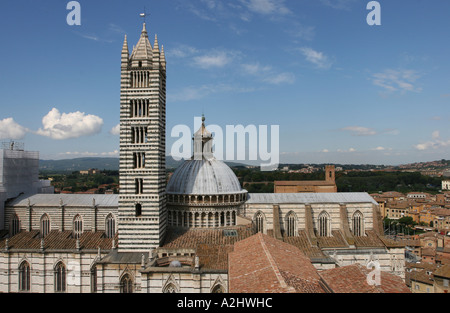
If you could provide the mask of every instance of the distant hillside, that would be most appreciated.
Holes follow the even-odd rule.
[[[119,170],[119,158],[92,158],[78,158],[74,159],[54,160],[40,160],[39,169],[40,171],[51,172],[69,172],[85,170],[91,169],[108,170]]]
[[[42,172],[71,172],[91,169],[108,170],[119,170],[119,158],[99,158],[90,157],[86,158],[67,159],[61,160],[40,160],[39,170]],[[167,169],[175,169],[180,166],[183,162],[183,160],[179,161],[175,161],[172,157],[168,156],[166,158],[166,165]],[[230,167],[245,166],[244,164],[233,163],[227,162],[226,164],[230,166]]]

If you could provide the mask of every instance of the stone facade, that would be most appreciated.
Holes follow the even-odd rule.
[[[166,96],[166,64],[164,50],[160,50],[157,37],[152,48],[149,41],[145,23],[140,38],[130,57],[126,36],[123,46],[121,57],[121,88],[120,111],[120,161],[119,234],[120,250],[126,252],[130,251],[144,252],[159,246],[164,237],[167,221],[165,187],[166,183],[165,160]]]

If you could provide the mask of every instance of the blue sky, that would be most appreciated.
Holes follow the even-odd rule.
[[[1,99],[0,120],[0,141],[14,139],[25,143],[26,150],[40,151],[41,159],[56,159],[89,156],[118,156],[119,137],[113,130],[119,121],[120,50],[126,33],[130,49],[138,42],[143,20],[139,16],[145,7],[150,14],[147,18],[147,28],[152,45],[155,32],[167,55],[167,151],[177,139],[169,137],[173,127],[182,123],[194,128],[194,117],[205,113],[208,123],[220,125],[280,125],[280,142],[281,162],[296,163],[347,163],[396,164],[450,158],[450,43],[448,39],[450,2],[445,0],[422,1],[412,0],[381,1],[381,26],[368,26],[366,0],[240,0],[93,1],[81,0],[81,26],[69,26],[66,22],[68,1],[54,0],[0,1],[1,67],[0,76]]]

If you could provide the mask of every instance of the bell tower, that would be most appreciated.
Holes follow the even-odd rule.
[[[166,196],[165,192],[166,182],[165,156],[166,110],[166,63],[163,46],[160,50],[156,34],[153,46],[150,44],[145,22],[140,37],[130,56],[126,35],[124,42],[121,57],[120,125],[120,182],[118,235],[119,235],[119,252],[147,252],[159,246],[164,238],[166,227]]]

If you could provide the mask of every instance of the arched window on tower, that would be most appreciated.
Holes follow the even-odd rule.
[[[212,293],[225,293],[224,288],[222,285],[219,284],[213,288],[211,292]]]
[[[259,212],[255,215],[254,220],[254,229],[256,233],[264,233],[264,217],[262,213],[260,212]]]
[[[115,219],[113,215],[111,214],[109,214],[106,218],[105,225],[105,229],[106,237],[109,238],[114,238],[116,231]]]
[[[323,212],[319,215],[318,220],[318,236],[321,237],[325,237],[330,236],[331,231],[330,226],[330,218],[328,213],[327,212]]]
[[[83,232],[83,223],[82,219],[80,215],[76,215],[73,221],[73,237],[77,239],[80,238]]]
[[[42,238],[46,237],[49,233],[51,228],[51,225],[50,220],[47,214],[44,214],[41,218],[40,224],[40,228],[41,236]]]
[[[30,290],[30,267],[29,262],[25,261],[20,265],[19,270],[19,291],[24,292],[29,292]]]
[[[288,213],[285,220],[286,224],[286,230],[285,228],[286,234],[286,236],[291,237],[295,237],[297,234],[296,219],[295,215],[292,211]]]
[[[54,272],[54,282],[55,292],[65,292],[66,290],[66,268],[63,262],[59,262],[55,267]]]
[[[352,227],[353,235],[356,236],[363,236],[364,234],[364,219],[362,214],[360,211],[356,211],[353,215],[352,220]]]
[[[138,202],[135,206],[135,211],[136,217],[138,217],[142,216],[142,205],[139,203]]]
[[[10,225],[10,237],[12,237],[19,233],[20,231],[20,221],[17,215],[15,213],[12,217]]]
[[[123,293],[133,293],[133,282],[129,274],[125,274],[122,278],[120,282],[120,292]]]

